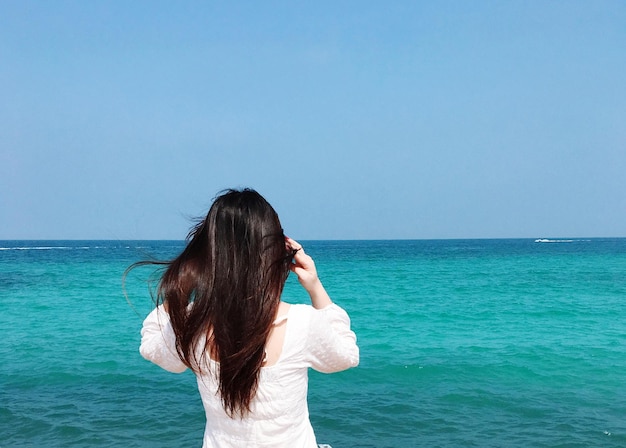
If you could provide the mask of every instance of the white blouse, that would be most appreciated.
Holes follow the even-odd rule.
[[[246,418],[231,418],[225,413],[218,392],[218,383],[213,373],[217,372],[217,363],[206,357],[208,365],[202,367],[204,373],[196,376],[207,419],[203,443],[203,448],[216,447],[256,448],[267,447],[302,448],[318,447],[309,418],[307,401],[308,367],[326,373],[336,372],[359,365],[359,352],[355,335],[350,328],[350,320],[346,312],[334,303],[320,310],[308,305],[291,305],[288,311],[286,331],[282,351],[276,364],[262,368],[257,392],[251,404],[251,412]],[[148,315],[143,324],[140,352],[144,358],[171,372],[180,373],[186,370],[186,366],[180,361],[175,348],[175,338],[168,314],[160,306]]]

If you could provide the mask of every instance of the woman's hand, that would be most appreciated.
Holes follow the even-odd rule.
[[[305,253],[301,245],[296,241],[286,236],[286,244],[289,249],[296,250],[292,264],[290,268],[297,276],[300,283],[305,289],[309,295],[313,306],[319,309],[331,304],[332,302],[318,277],[316,268],[313,259]]]
[[[310,256],[306,254],[302,246],[294,240],[286,236],[286,244],[289,249],[296,250],[290,270],[296,274],[301,285],[308,291],[316,286],[315,284],[319,281],[314,261]]]

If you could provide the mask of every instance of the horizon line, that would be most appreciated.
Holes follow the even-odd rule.
[[[299,238],[300,241],[397,241],[438,241],[471,240],[531,240],[538,241],[545,240],[545,242],[563,240],[578,241],[596,239],[619,239],[626,238],[626,236],[595,236],[591,237],[587,236],[551,236],[549,237],[543,236],[541,237],[445,237],[423,238]],[[188,240],[184,239],[158,238],[141,238],[117,239],[95,238],[14,238],[4,239],[0,238],[0,241],[5,241],[9,242],[14,241],[72,241],[76,242],[91,241],[105,241],[109,242],[116,241],[167,241],[184,242]]]

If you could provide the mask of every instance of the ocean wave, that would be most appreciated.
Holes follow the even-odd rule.
[[[102,249],[117,249],[121,248],[126,249],[151,249],[151,246],[133,246],[127,245],[118,247],[116,246],[106,246],[99,245],[95,246],[8,246],[0,247],[0,251],[4,251],[17,250],[21,251],[26,250],[79,250]]]
[[[582,242],[587,242],[591,240],[585,239],[551,239],[539,238],[541,239],[537,239],[533,242],[538,243],[563,243]]]
[[[19,246],[17,247],[0,247],[0,250],[73,250],[78,249],[82,250],[96,248],[100,247],[80,246]]]

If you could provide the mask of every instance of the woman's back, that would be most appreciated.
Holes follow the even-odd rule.
[[[315,437],[308,418],[307,393],[307,368],[329,373],[358,365],[359,354],[355,335],[350,329],[350,320],[344,310],[333,304],[318,277],[314,262],[297,242],[284,235],[278,216],[266,200],[255,191],[246,189],[241,191],[230,190],[216,198],[206,217],[189,233],[187,246],[179,256],[168,263],[159,283],[157,303],[162,303],[143,321],[141,351],[143,357],[172,372],[181,372],[190,367],[196,375],[207,418],[204,447],[316,447]],[[311,300],[311,305],[289,305],[279,300],[289,271],[295,273]]]
[[[262,368],[257,392],[251,404],[251,411],[245,418],[232,418],[225,412],[218,393],[218,383],[215,375],[219,363],[205,356],[206,364],[202,366],[203,373],[196,376],[207,419],[203,447],[316,447],[314,432],[309,421],[307,401],[308,377],[308,367],[327,373],[343,370],[358,364],[359,354],[355,335],[350,329],[350,320],[345,311],[333,304],[319,310],[307,305],[291,305],[284,321],[279,325],[285,325],[285,335],[281,353],[276,363]],[[175,353],[175,342],[167,314],[161,309],[157,309],[145,319],[140,351],[145,358],[170,371],[181,372],[186,368]]]

